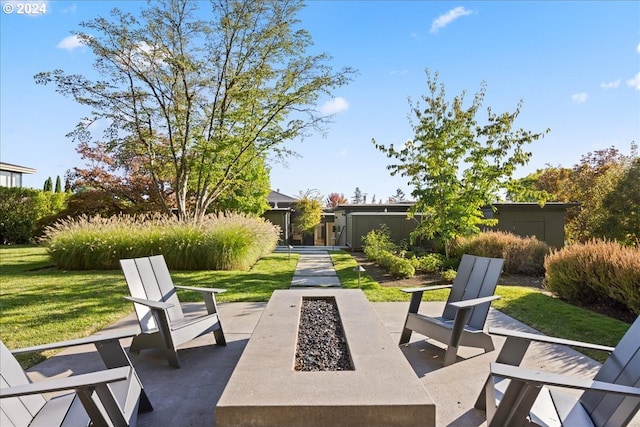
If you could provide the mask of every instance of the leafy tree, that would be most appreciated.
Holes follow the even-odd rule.
[[[615,187],[604,197],[602,205],[607,209],[608,214],[596,230],[596,233],[607,238],[618,240],[620,243],[628,245],[640,245],[640,158],[636,157],[631,163]]]
[[[340,204],[344,204],[348,203],[348,201],[342,193],[330,193],[327,197],[325,204],[326,207],[331,208],[338,206]]]
[[[55,193],[61,193],[62,191],[61,179],[60,176],[57,176],[55,186]]]
[[[399,174],[409,179],[409,185],[413,187],[411,195],[416,201],[408,215],[420,221],[411,236],[412,242],[421,237],[439,240],[448,258],[451,243],[456,237],[479,233],[481,225],[495,225],[496,219],[485,219],[481,208],[498,200],[501,191],[508,189],[516,193],[512,177],[517,166],[526,164],[532,154],[523,150],[523,146],[545,135],[520,129],[514,130],[512,125],[520,113],[521,101],[513,113],[494,114],[488,107],[486,122],[481,124],[477,116],[485,98],[486,84],[482,84],[469,107],[463,107],[465,92],[453,99],[451,103],[446,100],[444,84],[438,84],[438,73],[433,76],[426,69],[428,94],[422,97],[425,106],[409,101],[411,111],[415,117],[411,122],[415,137],[397,150],[393,145],[386,147],[373,141],[374,145],[396,162],[387,166],[392,175]]]
[[[263,158],[257,157],[240,175],[236,185],[232,188],[228,189],[227,193],[217,201],[211,205],[211,210],[218,212],[238,212],[246,214],[260,215],[270,208],[267,201],[270,191],[269,171],[266,167]]]
[[[44,227],[52,223],[49,219],[53,217],[65,207],[68,197],[65,193],[56,194],[48,190],[40,190],[18,187],[0,187],[0,244],[19,243],[33,243],[42,233]]]
[[[624,158],[616,148],[612,147],[587,153],[581,157],[580,163],[574,166],[570,178],[565,187],[567,197],[581,205],[569,209],[567,216],[566,232],[568,240],[585,242],[595,237],[600,237],[596,231],[608,215],[608,207],[603,204],[605,197],[610,193],[622,176],[624,171]]]
[[[43,187],[43,191],[48,192],[53,192],[53,185],[51,177],[48,177],[45,181]]]
[[[517,180],[518,187],[528,189],[529,191],[518,193],[509,192],[507,195],[508,200],[516,202],[532,202],[539,200],[535,197],[536,193],[542,193],[546,195],[547,201],[563,202],[567,202],[571,201],[571,197],[567,193],[567,186],[572,174],[572,169],[560,167],[547,166],[545,169],[540,169],[535,172]]]
[[[363,195],[359,187],[356,187],[354,192],[354,196],[352,198],[352,202],[355,204],[361,204],[363,201]]]
[[[296,215],[293,221],[295,226],[304,234],[312,234],[317,224],[320,224],[322,215],[322,197],[318,194],[317,190],[308,190],[305,192],[301,192],[298,200],[296,201],[295,206]]]
[[[137,17],[114,8],[109,18],[99,17],[82,24],[83,30],[75,34],[95,55],[95,68],[103,80],[93,81],[81,75],[67,74],[61,70],[39,73],[34,77],[39,84],[53,83],[61,94],[91,108],[91,116],[82,120],[70,135],[84,151],[91,148],[109,162],[108,178],[115,186],[139,178],[138,187],[147,189],[141,196],[159,201],[166,212],[176,210],[181,219],[200,219],[212,205],[228,196],[233,188],[241,182],[258,157],[282,158],[292,153],[285,146],[286,141],[320,130],[329,118],[315,109],[320,95],[331,95],[332,91],[348,82],[354,72],[348,68],[334,70],[326,53],[306,54],[312,43],[309,33],[298,27],[297,14],[303,6],[301,0],[211,0],[209,8],[202,2],[191,0],[162,0],[150,3]],[[102,137],[96,140],[89,127],[98,120],[103,120],[107,127]]]
[[[639,189],[633,182],[637,158],[637,146],[632,143],[630,156],[623,155],[614,147],[594,151],[582,156],[580,162],[571,168],[551,167],[537,171],[519,180],[520,184],[533,190],[540,190],[548,194],[548,200],[576,204],[569,207],[565,216],[565,230],[568,241],[586,242],[593,238],[616,239],[623,243],[633,243],[637,235],[633,228],[638,207]],[[511,200],[520,201],[531,201],[531,199],[514,197],[510,196]]]

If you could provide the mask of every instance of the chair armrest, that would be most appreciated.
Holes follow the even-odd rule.
[[[0,388],[0,398],[6,398],[60,391],[93,388],[97,385],[111,383],[125,380],[132,374],[132,367],[121,367],[119,368],[109,369],[100,371],[57,379],[42,381],[19,386],[4,388]]]
[[[165,310],[173,306],[173,304],[164,302],[154,301],[133,297],[125,296],[124,298],[135,303],[141,304],[146,306],[152,309],[161,310]]]
[[[493,328],[489,327],[488,331],[491,335],[495,335],[522,339],[526,340],[546,343],[563,345],[594,350],[611,352],[616,348],[612,347],[570,340],[546,336],[545,335],[529,333],[499,328]]]
[[[640,397],[640,388],[636,387],[627,386],[581,378],[567,376],[559,374],[527,369],[519,367],[497,363],[490,363],[490,368],[491,374],[505,378],[525,382],[530,384],[547,385],[576,389],[587,390],[592,390],[623,395]]]
[[[130,328],[129,330],[106,333],[96,334],[88,337],[41,345],[10,350],[12,354],[22,354],[34,352],[40,352],[55,349],[90,344],[100,343],[100,342],[131,337],[137,335],[138,331],[137,329],[132,330]]]
[[[493,295],[491,296],[478,298],[460,301],[449,303],[449,305],[458,308],[467,308],[493,301],[502,298],[498,295]]]
[[[402,292],[409,293],[420,292],[436,290],[443,289],[451,288],[453,286],[451,285],[436,285],[434,286],[423,287],[417,288],[407,288],[401,289]]]
[[[173,286],[177,289],[179,289],[193,291],[204,293],[219,293],[226,292],[226,289],[214,288],[188,287],[190,286]]]

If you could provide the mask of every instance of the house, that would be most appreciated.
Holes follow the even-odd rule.
[[[353,204],[338,205],[334,211],[335,219],[336,245],[358,250],[362,249],[362,239],[369,231],[377,229],[383,224],[388,227],[391,239],[397,242],[403,240],[409,240],[409,235],[416,227],[421,215],[416,214],[417,219],[411,219],[407,218],[407,212],[411,207],[413,203],[399,203],[395,204],[351,205]],[[486,218],[498,218],[498,225],[486,229],[510,232],[523,237],[533,236],[553,247],[559,248],[564,245],[564,216],[567,208],[573,204],[559,203],[547,203],[542,207],[536,203],[494,203],[492,208],[487,206],[483,211]]]
[[[333,212],[326,210],[322,213],[321,223],[317,225],[312,235],[304,235],[293,225],[296,215],[295,205],[298,199],[282,194],[277,190],[270,192],[267,201],[271,208],[262,215],[266,219],[276,225],[280,226],[281,230],[279,245],[286,245],[323,246],[332,246],[334,243]]]
[[[22,174],[32,174],[36,173],[36,169],[2,162],[0,162],[0,187],[22,187]]]
[[[316,227],[312,236],[303,236],[293,225],[296,213],[295,206],[297,199],[288,196],[272,190],[268,200],[271,207],[263,216],[282,229],[280,245],[333,246],[361,250],[363,237],[372,230],[377,230],[384,224],[389,230],[391,239],[396,242],[409,239],[410,234],[416,227],[421,216],[417,213],[415,218],[407,218],[407,212],[414,206],[412,202],[385,204],[341,204],[331,209],[325,209],[321,222]],[[559,248],[564,245],[564,217],[566,209],[573,204],[550,202],[541,207],[538,203],[496,203],[483,209],[486,218],[495,218],[499,220],[498,225],[486,229],[510,232],[523,237],[533,236],[553,247]]]
[[[292,233],[292,220],[291,216],[297,199],[283,194],[278,190],[270,192],[267,201],[271,209],[261,215],[275,225],[279,226],[281,230],[279,244],[284,245],[290,244]]]

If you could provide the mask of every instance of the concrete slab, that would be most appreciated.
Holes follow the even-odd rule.
[[[291,288],[302,287],[341,287],[340,281],[337,276],[297,276],[297,275],[293,277],[292,282],[290,286]]]
[[[274,292],[216,407],[216,425],[220,427],[243,426],[415,426],[435,426],[435,406],[432,399],[417,379],[406,359],[395,344],[369,302],[360,290],[333,290],[312,289],[279,291]],[[294,365],[300,309],[304,297],[334,297],[337,304],[354,367],[352,371],[300,372],[294,370]]]

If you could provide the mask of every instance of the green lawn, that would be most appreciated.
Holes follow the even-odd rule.
[[[33,246],[5,246],[0,249],[0,337],[9,349],[86,336],[96,332],[111,323],[132,312],[132,305],[122,298],[129,293],[121,271],[62,271],[52,266],[45,249]],[[513,286],[499,286],[497,292],[503,298],[494,302],[493,307],[549,335],[614,346],[628,328],[627,324],[568,304],[533,289]],[[289,288],[299,254],[273,253],[263,258],[249,271],[172,271],[174,282],[179,285],[220,287],[228,290],[217,298],[222,302],[251,301],[267,301],[274,290]],[[381,286],[365,273],[361,275],[360,285],[370,301],[408,301],[408,296],[397,288]],[[358,264],[347,252],[333,252],[331,255],[343,288],[358,288],[358,273],[353,270]],[[27,355],[20,359],[24,366],[31,366],[49,355]],[[428,292],[424,297],[432,300],[445,300],[448,290]],[[180,294],[182,301],[199,301],[199,294],[185,292]],[[602,361],[605,355],[594,353],[590,355]]]

